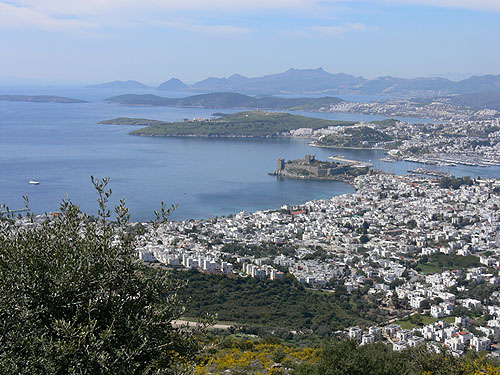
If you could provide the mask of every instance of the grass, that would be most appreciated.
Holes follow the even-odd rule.
[[[463,269],[480,266],[479,258],[475,256],[468,256],[448,255],[441,253],[436,253],[432,255],[427,257],[422,257],[414,269],[425,274],[431,274],[439,272],[446,270]]]
[[[421,326],[430,324],[434,323],[438,321],[444,321],[448,323],[453,323],[455,318],[454,316],[450,316],[441,318],[435,318],[425,315],[424,315],[417,314],[413,316],[418,318],[421,321],[422,325],[416,324],[417,323],[411,321],[411,317],[409,317],[396,321],[395,323],[400,325],[403,329],[412,329],[416,327],[421,327]]]

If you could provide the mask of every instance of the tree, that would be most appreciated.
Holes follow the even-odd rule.
[[[149,268],[139,261],[133,244],[134,236],[127,233],[127,224],[130,216],[123,200],[116,208],[117,224],[109,223],[110,212],[106,205],[112,190],[105,191],[109,179],[92,180],[99,194],[98,221],[82,212],[79,207],[67,200],[62,201],[59,215],[55,219],[23,226],[16,226],[13,217],[0,217],[0,373],[7,374],[182,374],[193,364],[198,349],[197,330],[189,330],[185,327],[173,327],[172,321],[180,317],[185,309],[176,297],[181,284],[172,280],[166,272]],[[159,220],[165,220],[171,210],[162,205],[161,212],[156,212]]]

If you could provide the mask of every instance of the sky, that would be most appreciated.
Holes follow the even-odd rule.
[[[500,74],[500,0],[209,0],[0,0],[0,80],[54,83],[91,83],[132,79],[151,84],[158,84],[172,77],[191,83],[211,76],[222,77],[237,73],[252,77],[281,72],[293,68],[322,68],[332,73],[340,72],[372,78],[390,75],[399,77],[442,76],[458,77],[462,74]]]

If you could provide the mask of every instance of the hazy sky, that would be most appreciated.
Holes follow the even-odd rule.
[[[341,72],[368,77],[387,75],[410,77],[455,72],[500,74],[500,0],[377,0],[367,1],[343,0],[0,0],[0,77],[31,78],[48,82],[96,82],[133,79],[149,83],[159,83],[174,76],[189,82],[212,76],[228,76],[237,72],[250,77],[284,71],[290,68],[322,68],[333,73]]]

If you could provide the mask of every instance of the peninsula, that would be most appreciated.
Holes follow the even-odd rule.
[[[255,97],[229,92],[222,92],[189,96],[182,98],[170,98],[162,97],[150,94],[139,95],[135,94],[129,94],[116,96],[105,99],[105,102],[116,103],[122,105],[151,106],[191,107],[208,108],[227,108],[268,109],[293,110],[304,110],[317,111],[328,108],[343,102],[343,100],[336,97],[306,98],[287,98],[272,96]]]
[[[359,125],[348,127],[337,128],[335,133],[321,136],[309,144],[312,146],[320,147],[343,148],[384,148],[387,142],[393,141],[393,137],[388,134],[373,128],[374,124],[359,124]]]
[[[280,157],[277,162],[277,170],[268,174],[270,175],[298,179],[334,180],[347,182],[351,181],[357,176],[364,175],[370,172],[369,167],[363,164],[359,164],[355,162],[346,162],[346,163],[322,161],[316,159],[314,155],[306,155],[303,159],[286,161]]]
[[[203,119],[185,120],[181,122],[164,122],[156,120],[125,118],[119,118],[100,122],[100,124],[131,125],[142,125],[147,127],[130,132],[131,135],[150,136],[186,136],[209,137],[277,137],[292,136],[291,132],[301,129],[319,129],[333,127],[353,125],[355,122],[343,121],[335,121],[301,116],[278,112],[252,111],[246,111],[233,114],[228,114],[212,119]]]
[[[33,96],[21,95],[0,95],[0,101],[9,101],[24,102],[47,103],[87,103],[87,101],[72,98],[56,96],[42,95]]]

